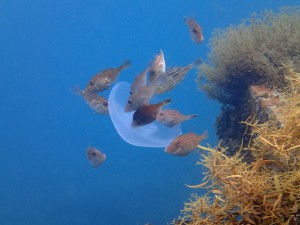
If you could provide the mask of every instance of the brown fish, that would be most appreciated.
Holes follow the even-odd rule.
[[[159,94],[164,93],[172,89],[178,84],[182,81],[185,76],[192,68],[197,67],[202,63],[202,60],[201,59],[197,59],[196,61],[187,66],[183,67],[175,67],[167,69],[166,72],[160,75],[162,77],[164,77],[164,79],[160,79],[165,81],[163,82],[159,82],[155,90],[155,94]]]
[[[159,112],[162,106],[163,106],[171,102],[171,99],[168,99],[164,101],[156,104],[150,104],[144,105],[138,109],[137,109],[133,115],[133,117],[132,126],[135,127],[146,125],[156,120],[157,115]]]
[[[183,135],[181,135],[174,139],[165,149],[165,151],[173,155],[179,156],[183,156],[187,155],[191,152],[197,147],[198,143],[204,139],[208,138],[208,133],[206,130],[202,135],[198,135],[194,133],[191,132]]]
[[[149,74],[149,82],[153,82],[160,74],[165,73],[165,63],[164,54],[162,50],[160,50],[160,54],[156,56],[152,66],[150,69]]]
[[[130,112],[136,110],[142,106],[149,103],[149,102],[153,95],[154,91],[159,84],[164,83],[165,83],[165,79],[162,79],[165,77],[159,76],[156,80],[148,85],[146,85],[142,87],[136,92],[129,96],[128,100],[125,107],[125,112]]]
[[[103,97],[96,94],[90,93],[79,89],[81,88],[77,87],[74,90],[75,93],[83,97],[85,101],[92,109],[95,113],[100,114],[107,114],[109,113],[108,104],[108,100]]]
[[[111,68],[104,70],[92,77],[87,86],[86,87],[85,92],[97,94],[96,93],[103,91],[107,89],[111,86],[112,83],[114,83],[121,71],[127,68],[131,65],[131,62],[128,60],[126,60],[122,65],[117,68]]]
[[[188,26],[189,27],[192,39],[196,44],[199,44],[203,42],[204,41],[204,37],[202,32],[202,28],[200,26],[195,20],[192,16],[190,19],[187,19],[185,16],[184,19],[185,22]]]
[[[150,69],[152,65],[152,62],[150,62],[148,66],[144,69],[144,71],[137,75],[134,80],[131,86],[130,90],[130,94],[134,94],[135,93],[142,87],[146,85],[147,81],[147,74]]]
[[[155,88],[155,84],[149,84],[151,85],[146,85],[142,87],[136,92],[129,96],[128,100],[125,107],[125,112],[130,112],[135,110],[146,104],[148,104],[149,101],[153,95]]]
[[[86,155],[88,160],[90,163],[94,168],[98,168],[101,164],[103,164],[106,159],[106,155],[102,153],[96,148],[92,147],[88,147],[86,151]]]
[[[194,118],[198,116],[197,114],[188,115],[184,115],[179,112],[175,110],[161,110],[158,114],[156,120],[168,127],[172,127],[183,122],[183,121],[188,120]]]

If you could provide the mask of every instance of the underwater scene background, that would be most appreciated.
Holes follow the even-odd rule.
[[[93,75],[106,68],[119,66],[126,58],[133,64],[119,76],[118,81],[131,81],[162,48],[164,52],[167,66],[185,66],[199,58],[206,62],[209,49],[209,39],[215,29],[223,28],[240,23],[242,19],[266,9],[276,10],[283,6],[300,4],[299,0],[271,1],[239,1],[235,0],[225,1],[160,1],[156,0],[150,1],[15,1],[11,1],[0,1],[0,77],[1,81],[0,148],[0,224],[7,225],[17,224],[74,225],[106,224],[113,225],[167,224],[177,217],[185,202],[195,190],[189,188],[184,184],[198,184],[202,177],[202,167],[195,165],[200,155],[197,150],[185,157],[172,156],[164,152],[164,148],[145,148],[129,145],[120,138],[113,126],[109,116],[95,114],[80,97],[73,93],[73,88],[78,85],[83,88]],[[172,101],[170,107],[178,109],[186,114],[198,114],[197,118],[182,123],[183,133],[192,132],[200,134],[207,130],[210,137],[203,141],[202,145],[216,146],[218,142],[214,125],[221,107],[199,90],[196,83],[197,72],[194,68],[177,87],[165,96],[171,97]],[[194,16],[203,29],[204,43],[197,45],[191,40],[189,31],[183,19],[184,16],[189,17]],[[86,150],[87,146],[95,146],[105,153],[107,158],[104,164],[97,169],[92,168],[86,158]],[[103,93],[108,98],[110,89]]]

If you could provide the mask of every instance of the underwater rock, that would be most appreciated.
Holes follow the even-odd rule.
[[[262,122],[264,122],[271,118],[275,119],[278,123],[282,125],[283,121],[280,121],[280,117],[281,113],[279,108],[282,104],[279,100],[279,94],[275,91],[268,88],[264,85],[254,85],[250,86],[250,101],[249,101],[251,106],[250,109],[253,115],[255,114],[257,119]]]
[[[227,147],[218,146],[214,148],[197,145],[202,151],[202,158],[199,164],[206,169],[203,173],[204,177],[200,184],[186,186],[196,189],[202,188],[207,190],[207,194],[200,196],[196,194],[192,194],[190,201],[186,203],[179,219],[172,222],[177,225],[184,225],[186,220],[195,225],[202,224],[212,225],[217,224],[258,224],[262,225],[271,224],[277,225],[286,224],[296,225],[300,223],[300,98],[300,73],[295,72],[292,65],[284,65],[285,81],[287,85],[285,91],[279,93],[263,86],[251,86],[252,103],[256,103],[255,110],[263,110],[266,117],[260,118],[254,117],[241,122],[247,129],[248,142],[241,142],[240,150],[230,157],[227,153]],[[251,161],[245,160],[245,156],[241,150],[253,153]],[[260,119],[266,119],[263,123]],[[280,120],[281,126],[277,126]]]
[[[217,100],[221,105],[221,112],[216,122],[217,137],[222,140],[222,146],[228,147],[228,154],[233,155],[238,151],[241,139],[245,142],[247,142],[248,131],[239,123],[250,117],[261,117],[266,122],[264,113],[277,115],[276,108],[271,106],[274,102],[275,98],[271,97],[267,98],[261,98],[260,103],[256,104],[257,99],[252,97],[253,86],[263,86],[277,92],[281,93],[286,90],[287,83],[284,75],[283,64],[295,64],[295,69],[299,69],[300,61],[299,47],[300,43],[300,7],[284,7],[277,12],[265,11],[259,14],[256,14],[237,25],[232,25],[224,29],[220,29],[215,31],[210,39],[211,46],[211,50],[208,55],[209,62],[201,65],[199,70],[198,81],[199,88],[204,91],[210,97]],[[263,107],[267,111],[260,112]],[[262,107],[254,108],[255,105]]]
[[[300,224],[300,72],[300,55],[299,51],[300,41],[300,7],[286,7],[276,14],[270,11],[252,17],[247,22],[235,27],[231,26],[222,32],[217,32],[210,42],[213,49],[210,55],[211,65],[203,64],[199,73],[199,86],[211,97],[219,101],[222,105],[221,113],[217,120],[217,136],[222,140],[216,148],[197,145],[202,151],[202,156],[199,163],[204,169],[199,184],[186,186],[196,189],[201,193],[200,189],[206,189],[207,193],[203,195],[192,194],[189,202],[185,203],[178,220],[174,220],[173,224],[184,225],[186,220],[195,225],[202,224],[277,224]],[[247,154],[251,155],[250,159]]]

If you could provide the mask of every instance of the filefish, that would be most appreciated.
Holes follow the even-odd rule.
[[[197,44],[199,44],[203,42],[204,41],[204,37],[202,32],[202,28],[200,26],[195,20],[192,16],[190,19],[187,19],[185,16],[184,19],[185,22],[188,26],[190,30],[192,40]]]
[[[138,109],[137,109],[133,115],[132,127],[136,127],[146,125],[151,123],[156,120],[157,115],[159,112],[162,106],[163,106],[171,102],[171,99],[168,99],[164,101],[156,104],[148,104],[144,105]]]
[[[187,66],[183,67],[175,67],[167,69],[166,72],[160,75],[162,77],[164,77],[164,79],[160,79],[165,81],[163,82],[159,82],[159,83],[156,88],[154,93],[157,94],[165,93],[165,92],[169,91],[182,81],[185,76],[191,69],[199,66],[202,62],[202,60],[201,59],[197,59],[196,61]]]
[[[208,133],[206,130],[202,135],[198,135],[194,133],[191,132],[183,135],[181,135],[176,138],[165,148],[165,152],[167,152],[173,155],[180,156],[186,156],[196,148],[199,142],[207,138],[208,138]]]
[[[136,110],[142,106],[146,104],[148,104],[154,93],[154,91],[159,84],[164,83],[165,83],[165,81],[164,77],[160,76],[155,80],[155,81],[138,89],[138,91],[129,96],[128,100],[125,107],[125,112],[130,112]]]
[[[136,93],[139,89],[147,84],[147,74],[150,69],[152,66],[152,62],[150,62],[146,68],[145,67],[144,71],[137,75],[134,80],[131,86],[130,90],[130,94],[132,94]]]
[[[184,115],[179,112],[175,110],[161,110],[158,114],[156,120],[168,127],[172,127],[183,122],[183,121],[188,120],[194,118],[198,116],[197,114],[188,115]]]
[[[94,168],[98,168],[101,164],[103,164],[106,159],[106,155],[101,152],[96,148],[92,147],[88,147],[86,151],[86,154],[87,158],[90,163]]]
[[[156,56],[152,66],[150,69],[149,74],[149,82],[153,82],[160,74],[165,73],[165,63],[164,54],[162,50],[160,50],[160,54]]]
[[[125,112],[130,112],[136,110],[142,106],[149,103],[149,102],[153,95],[155,88],[155,84],[149,84],[151,85],[146,85],[142,87],[136,92],[129,96],[128,100],[125,107]]]
[[[106,99],[103,97],[96,94],[90,93],[80,89],[79,87],[75,87],[73,91],[77,94],[83,97],[85,101],[91,108],[95,113],[100,114],[109,114],[108,103],[107,99]]]
[[[107,89],[111,86],[111,84],[115,82],[117,78],[121,71],[127,68],[131,65],[131,62],[129,60],[125,60],[123,64],[117,68],[112,68],[106,69],[97,74],[91,78],[85,89],[85,92],[92,93],[96,94]]]

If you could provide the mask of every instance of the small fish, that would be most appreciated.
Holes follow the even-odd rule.
[[[92,109],[95,113],[100,114],[107,114],[109,113],[108,104],[108,100],[103,97],[96,94],[90,93],[80,89],[81,88],[77,87],[73,89],[76,95],[77,94],[83,97],[85,101]]]
[[[153,95],[155,89],[155,85],[151,84],[150,85],[146,85],[142,87],[136,92],[129,96],[127,103],[125,107],[125,112],[130,112],[136,110],[142,106],[146,104],[148,104],[149,101]]]
[[[179,156],[183,156],[187,155],[191,152],[197,147],[198,143],[204,139],[208,138],[208,133],[206,130],[202,135],[198,135],[194,133],[191,132],[183,135],[181,135],[174,139],[165,149],[165,151],[173,155]]]
[[[198,116],[197,114],[188,115],[184,115],[175,110],[161,110],[158,114],[156,120],[168,127],[172,127],[183,122],[183,121],[188,120],[194,118]]]
[[[150,62],[148,66],[144,69],[144,71],[137,75],[134,80],[131,86],[130,90],[130,94],[134,94],[135,93],[142,87],[146,85],[147,81],[147,74],[150,69],[152,66],[152,62]]]
[[[112,83],[114,83],[121,71],[127,68],[131,65],[131,62],[128,60],[126,60],[122,65],[117,68],[111,68],[104,70],[92,77],[87,86],[86,87],[85,92],[94,93],[94,94],[98,93],[107,89],[111,86]]]
[[[204,37],[202,32],[202,28],[200,26],[195,20],[192,16],[190,19],[187,19],[185,16],[184,19],[185,22],[188,26],[189,27],[192,39],[196,44],[199,44],[203,42],[204,41]]]
[[[160,74],[165,73],[165,63],[164,54],[162,50],[160,50],[160,54],[156,56],[151,68],[150,67],[149,76],[149,82],[153,82]]]
[[[125,112],[130,112],[136,110],[142,106],[149,103],[149,102],[153,95],[154,91],[159,84],[164,83],[165,83],[165,79],[162,79],[165,77],[159,76],[156,80],[148,85],[146,85],[142,87],[136,92],[129,96],[128,100],[125,107]]]
[[[148,104],[144,105],[138,109],[137,109],[133,115],[132,127],[136,127],[146,125],[156,120],[157,115],[159,112],[162,106],[163,106],[171,102],[171,99],[168,99],[164,101],[156,104]]]
[[[101,152],[96,148],[92,147],[88,147],[86,151],[86,154],[87,158],[90,163],[94,168],[98,168],[101,164],[103,164],[106,159],[106,155]]]
[[[166,72],[160,75],[162,77],[164,77],[164,82],[160,82],[156,87],[155,92],[155,94],[159,94],[164,93],[172,89],[178,84],[182,81],[185,76],[191,69],[199,66],[202,62],[202,60],[201,59],[197,59],[196,61],[187,66],[183,67],[175,67],[167,69]]]

